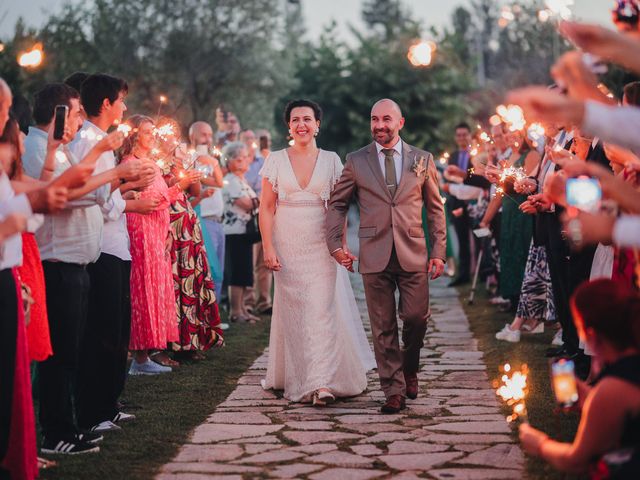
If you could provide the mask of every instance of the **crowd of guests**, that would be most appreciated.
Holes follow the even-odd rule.
[[[216,133],[208,122],[193,122],[183,143],[179,132],[173,132],[172,142],[160,141],[162,119],[136,114],[125,117],[128,86],[124,80],[110,75],[75,73],[62,82],[44,85],[30,101],[15,101],[7,82],[0,81],[0,478],[35,479],[39,468],[51,462],[37,457],[35,420],[30,371],[35,368],[33,391],[39,400],[38,420],[42,435],[40,451],[46,454],[80,454],[98,451],[105,432],[117,430],[134,418],[120,398],[128,375],[155,375],[170,372],[181,364],[204,359],[206,350],[224,345],[224,332],[230,325],[221,322],[219,305],[228,305],[230,321],[254,323],[271,310],[271,272],[261,265],[259,235],[256,226],[261,168],[271,143],[267,132],[242,131],[236,115],[221,108],[216,111]]]
[[[488,120],[490,132],[464,124],[457,125],[455,137],[459,150],[442,158],[440,169],[452,237],[457,239],[458,275],[451,284],[458,285],[471,282],[475,272],[493,294],[490,301],[504,311],[513,312],[514,320],[496,333],[498,341],[520,342],[523,334],[543,333],[545,325],[559,328],[546,356],[573,362],[579,394],[580,426],[572,444],[555,441],[526,423],[519,428],[524,450],[547,461],[560,470],[572,473],[591,473],[592,478],[640,478],[640,177],[640,81],[628,83],[619,99],[599,81],[595,66],[602,62],[616,63],[640,76],[640,8],[636,1],[620,1],[613,13],[619,32],[596,26],[563,21],[559,31],[579,49],[563,54],[551,70],[554,85],[524,88],[510,93],[506,102],[518,106]],[[527,124],[517,125],[521,112]]]

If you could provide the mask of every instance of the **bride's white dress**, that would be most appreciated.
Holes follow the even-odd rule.
[[[325,223],[326,205],[333,187],[340,177],[343,165],[336,153],[320,150],[309,185],[303,189],[298,183],[285,149],[272,153],[266,160],[261,173],[271,184],[278,197],[273,232],[273,241],[282,269],[274,274],[274,297],[266,378],[262,383],[264,388],[284,390],[284,397],[292,401],[308,401],[315,390],[328,387],[336,397],[352,396],[363,392],[367,385],[366,372],[375,367],[374,357],[366,337],[349,279],[347,271],[336,263],[327,249]]]

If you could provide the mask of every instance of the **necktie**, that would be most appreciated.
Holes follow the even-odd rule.
[[[395,150],[391,149],[381,149],[385,156],[385,178],[386,184],[392,196],[394,195],[397,187],[396,171],[395,169],[394,154]]]
[[[463,150],[460,154],[459,164],[459,168],[464,171],[466,172],[468,170],[469,162],[469,156],[468,152],[464,151]]]

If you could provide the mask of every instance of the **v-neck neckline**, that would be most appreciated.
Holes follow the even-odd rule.
[[[288,153],[288,149],[285,148],[284,151],[290,168],[293,176],[300,191],[307,191],[313,180],[318,166],[319,160],[320,155],[323,149],[318,149],[318,153],[316,157],[314,166],[308,184],[303,188],[300,183],[295,173],[290,157]]]

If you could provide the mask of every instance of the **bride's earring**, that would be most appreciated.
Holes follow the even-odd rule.
[[[317,129],[314,134],[314,137],[317,137],[319,133],[319,129]]]

